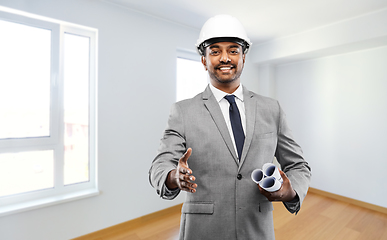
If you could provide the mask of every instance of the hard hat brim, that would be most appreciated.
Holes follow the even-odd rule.
[[[231,42],[236,43],[242,47],[244,53],[246,54],[249,48],[250,44],[244,40],[240,38],[234,37],[214,37],[216,38],[211,38],[206,40],[198,46],[198,48],[199,54],[204,55],[205,49],[209,46],[215,43],[222,42]]]

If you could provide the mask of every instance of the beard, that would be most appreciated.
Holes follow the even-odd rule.
[[[220,64],[216,66],[215,66],[213,70],[212,71],[208,71],[208,73],[211,79],[215,80],[217,82],[222,84],[226,84],[231,83],[240,78],[240,77],[242,73],[242,69],[243,67],[240,69],[238,69],[238,66],[234,64],[228,64],[228,66],[231,66],[235,71],[235,73],[226,74],[222,74],[219,70],[220,68],[224,66],[224,64]]]

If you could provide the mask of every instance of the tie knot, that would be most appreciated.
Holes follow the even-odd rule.
[[[234,103],[235,103],[235,96],[233,95],[227,95],[224,97],[230,104],[230,105]]]

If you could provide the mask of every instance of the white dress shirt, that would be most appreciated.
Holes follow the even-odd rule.
[[[232,140],[236,154],[237,155],[238,155],[235,141],[231,124],[229,113],[229,108],[230,104],[229,103],[224,97],[227,95],[235,95],[235,101],[239,110],[243,129],[243,130],[246,137],[246,118],[244,102],[243,95],[243,89],[241,83],[240,86],[231,94],[229,94],[220,90],[216,88],[210,83],[210,88],[220,107],[222,112]]]

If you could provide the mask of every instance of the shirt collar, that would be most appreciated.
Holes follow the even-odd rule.
[[[210,83],[210,88],[213,94],[217,101],[218,102],[219,102],[227,95],[231,95],[227,93],[220,90],[215,87]],[[232,93],[233,96],[234,94],[237,98],[243,102],[243,91],[242,84],[240,84],[238,88]]]

